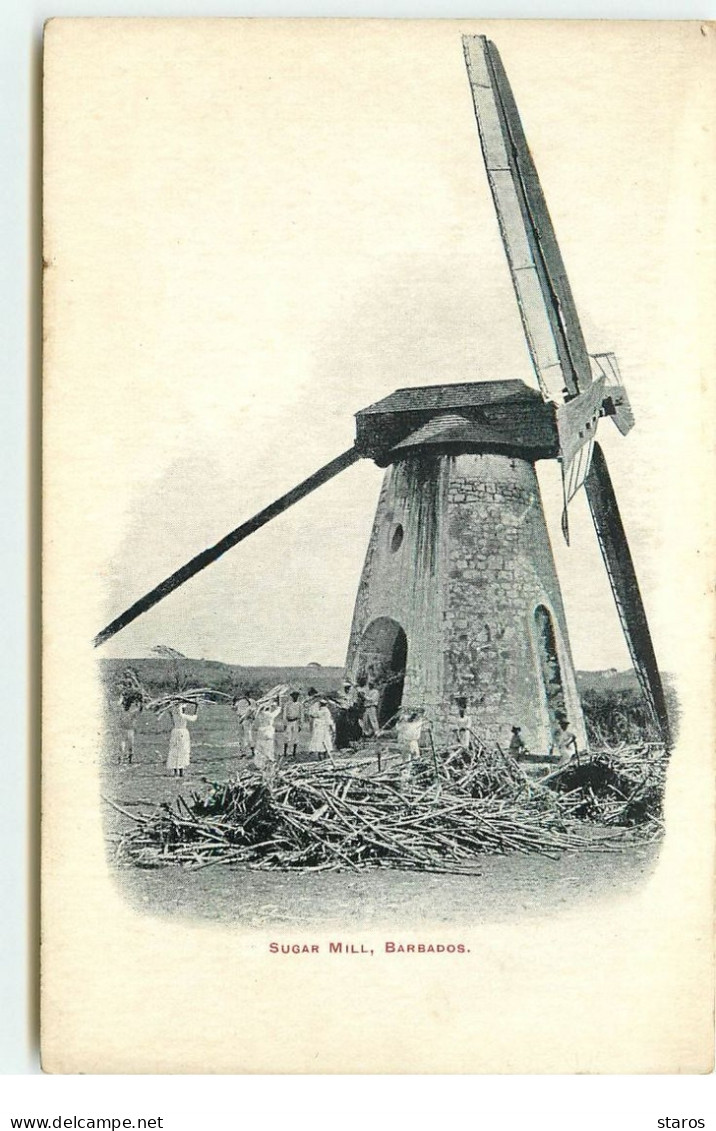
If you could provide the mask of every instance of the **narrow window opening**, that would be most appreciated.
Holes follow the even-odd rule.
[[[564,690],[561,669],[557,652],[555,633],[551,616],[546,606],[540,605],[535,610],[534,616],[537,646],[541,677],[548,711],[550,729],[553,737],[557,734],[559,716],[566,713]]]

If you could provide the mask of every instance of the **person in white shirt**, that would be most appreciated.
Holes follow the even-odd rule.
[[[513,758],[518,759],[519,757],[528,753],[526,745],[522,737],[520,726],[514,725],[511,729],[512,736],[509,745],[509,753]]]
[[[364,735],[368,737],[377,735],[379,731],[378,708],[380,700],[380,692],[374,683],[371,681],[363,693],[365,708],[361,721],[361,725]]]
[[[461,700],[458,704],[459,713],[456,728],[457,739],[460,746],[464,751],[469,751],[471,746],[472,736],[472,721],[471,716],[467,714],[467,705],[465,700]]]
[[[253,720],[252,713],[253,702],[246,696],[239,696],[233,702],[233,708],[237,714],[240,750],[243,756],[253,756],[255,752]]]
[[[126,761],[128,765],[132,765],[135,748],[135,717],[143,708],[142,696],[133,691],[123,692],[118,701],[124,715],[121,726],[120,750],[118,762]]]
[[[293,757],[297,755],[301,720],[302,722],[302,707],[298,691],[291,691],[289,699],[284,703],[283,713],[284,735],[284,757],[287,753],[291,746]]]
[[[402,713],[397,725],[397,734],[398,742],[401,752],[401,775],[404,781],[410,780],[412,772],[413,761],[419,757],[420,751],[420,739],[424,722],[422,711],[409,711]]]
[[[549,754],[557,754],[562,765],[572,759],[579,760],[579,754],[577,738],[564,712],[558,711],[555,716],[557,723],[557,730]]]

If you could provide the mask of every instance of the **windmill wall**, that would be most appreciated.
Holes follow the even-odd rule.
[[[520,725],[527,746],[537,754],[546,751],[551,741],[555,708],[563,706],[582,743],[586,741],[560,592],[533,463],[499,454],[434,455],[424,450],[392,466],[386,473],[358,593],[346,667],[353,679],[370,667],[371,656],[362,645],[367,630],[379,617],[401,626],[407,637],[408,649],[403,705],[425,708],[439,742],[447,741],[457,716],[457,699],[466,698],[475,729],[489,742],[509,743],[511,725]],[[552,659],[544,646],[544,624],[549,625]],[[551,669],[557,669],[561,678],[550,684]],[[555,700],[555,684],[562,686]]]
[[[389,468],[385,475],[357,596],[347,660],[347,671],[354,680],[375,666],[375,658],[360,649],[367,627],[379,618],[390,619],[400,626],[407,636],[408,652],[403,704],[425,707],[431,717],[442,714],[444,694],[443,661],[445,550],[449,464],[447,460],[429,457],[425,459],[407,459]]]

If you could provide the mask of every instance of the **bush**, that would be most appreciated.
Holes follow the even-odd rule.
[[[589,690],[582,693],[582,704],[590,745],[597,747],[612,746],[623,743],[657,742],[660,737],[652,721],[640,691],[632,688],[621,689]]]

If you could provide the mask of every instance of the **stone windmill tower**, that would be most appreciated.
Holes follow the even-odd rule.
[[[358,459],[366,457],[387,468],[357,597],[346,666],[353,679],[374,676],[383,686],[380,715],[384,721],[402,704],[427,707],[438,734],[449,729],[460,699],[467,700],[476,727],[491,741],[508,738],[510,725],[519,724],[531,749],[542,752],[553,740],[556,712],[564,709],[583,742],[585,735],[563,606],[535,471],[536,460],[557,459],[561,464],[564,498],[562,529],[568,539],[567,507],[572,497],[584,486],[615,602],[647,706],[668,745],[669,727],[661,682],[635,572],[603,453],[594,440],[599,419],[609,415],[624,435],[634,422],[613,354],[588,355],[557,242],[511,90],[495,45],[483,37],[463,37],[464,54],[487,174],[539,391],[517,380],[403,389],[358,413],[355,445],[170,576],[110,623],[94,641],[102,643],[239,542]]]
[[[380,463],[389,460],[357,597],[346,667],[353,680],[373,676],[384,687],[380,717],[390,717],[400,704],[425,707],[438,733],[449,729],[463,698],[477,728],[488,740],[509,740],[509,724],[519,724],[531,750],[548,750],[559,709],[566,711],[583,743],[586,739],[561,598],[535,470],[535,460],[556,457],[558,450],[554,414],[538,393],[517,380],[402,390],[357,414],[359,445]]]

